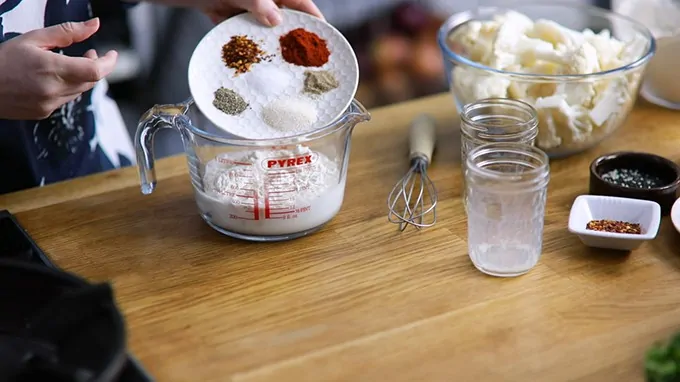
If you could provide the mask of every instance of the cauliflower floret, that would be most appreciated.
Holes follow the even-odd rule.
[[[622,66],[619,57],[624,47],[624,43],[612,37],[611,36],[609,31],[605,29],[598,34],[594,34],[591,30],[584,30],[584,35],[587,42],[595,48],[601,69],[606,70],[612,69]]]
[[[584,40],[583,36],[578,32],[565,27],[553,21],[541,19],[535,22],[532,30],[528,31],[527,35],[530,37],[537,38],[549,42],[556,47],[561,44],[565,46],[569,49],[573,49],[581,45]]]
[[[594,104],[593,108],[589,111],[589,116],[595,125],[602,126],[610,117],[621,109],[621,105],[625,104],[631,97],[631,96],[628,92],[627,82],[622,79],[617,79],[609,82],[606,88],[598,94],[593,103]]]
[[[470,21],[456,30],[448,38],[449,42],[459,44],[467,48],[471,48],[477,43],[480,36],[480,32],[483,24],[479,21]]]
[[[562,144],[562,139],[558,135],[556,126],[550,109],[539,109],[537,113],[540,127],[537,136],[537,145],[545,149],[550,149],[558,147]]]
[[[563,138],[563,143],[576,143],[586,141],[593,131],[593,125],[589,117],[586,109],[580,106],[576,106],[570,107],[565,101],[561,107],[553,111],[553,116],[558,126],[562,128],[562,132],[560,134]]]
[[[524,70],[524,72],[529,73],[549,75],[555,75],[560,74],[561,70],[561,66],[552,62],[543,61],[541,62],[537,62],[535,65],[531,66]]]
[[[587,110],[580,106],[569,106],[564,95],[553,95],[555,96],[537,99],[535,106],[537,110],[550,110],[557,135],[562,138],[562,143],[566,143],[581,142],[586,139],[592,131],[593,126],[588,116]]]
[[[553,50],[552,52],[544,51],[535,51],[537,58],[562,65],[561,74],[577,75],[580,74],[588,74],[600,71],[599,60],[595,48],[587,42],[584,42],[574,49],[569,51],[563,51]]]
[[[531,82],[516,81],[512,81],[508,88],[508,94],[510,98],[517,99],[524,99],[529,96],[527,93],[528,88],[531,86]],[[505,69],[508,71],[520,73],[525,71],[520,64],[514,64]]]
[[[454,50],[462,48],[463,52],[460,52],[470,59],[477,62],[483,62],[487,61],[492,52],[493,45],[493,41],[497,27],[488,27],[484,28],[485,24],[478,21],[471,21],[463,26],[449,37],[449,42]]]
[[[596,95],[596,90],[593,83],[585,82],[581,83],[562,83],[556,86],[555,94],[564,94],[566,102],[570,105],[576,105],[584,107],[591,107],[593,99]]]
[[[647,42],[646,38],[640,35],[636,35],[631,41],[627,43],[620,53],[618,57],[621,62],[625,65],[632,63],[642,57],[642,56],[648,48],[647,47]]]
[[[523,14],[516,11],[509,10],[503,13],[494,15],[493,19],[497,23],[501,25],[506,24],[512,24],[519,30],[523,33],[533,28],[534,23],[532,19]]]
[[[469,103],[486,98],[506,98],[510,84],[510,80],[500,77],[492,75],[486,75],[479,72],[474,69],[470,69],[458,66],[452,71],[453,87],[457,96],[462,103]]]
[[[548,82],[526,82],[527,87],[526,94],[533,99],[548,97],[554,94],[557,89],[557,84]],[[536,74],[555,75],[561,73],[561,68],[559,64],[543,61],[527,69],[525,72]]]
[[[481,28],[479,32],[479,36],[482,38],[486,40],[492,41],[495,37],[499,27],[500,27],[500,24],[494,21],[485,21],[487,22],[483,22]]]
[[[555,50],[553,46],[548,42],[525,36],[521,36],[516,45],[516,52],[519,56],[520,62],[523,66],[528,67],[536,65],[538,60],[538,57],[544,55],[549,55],[554,54]]]
[[[527,93],[528,95],[535,99],[549,97],[555,94],[557,88],[557,84],[553,83],[536,83],[528,87]]]
[[[514,64],[518,59],[517,55],[519,43],[522,38],[526,38],[525,33],[533,27],[533,22],[527,17],[516,12],[510,11],[496,18],[501,24],[497,31],[493,46],[493,55],[490,61],[489,65],[494,68],[499,69],[504,69],[509,66]]]
[[[591,44],[584,42],[575,50],[566,55],[566,61],[563,70],[564,74],[591,74],[600,71],[599,61],[596,49]]]

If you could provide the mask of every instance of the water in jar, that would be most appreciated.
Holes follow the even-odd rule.
[[[470,154],[475,156],[469,158],[466,172],[467,190],[468,236],[469,255],[474,265],[481,271],[490,275],[506,277],[518,276],[527,272],[536,265],[541,255],[547,187],[549,172],[547,165],[547,156],[541,157],[539,149],[521,144],[488,144],[475,149]],[[498,145],[508,145],[504,150],[498,149]],[[530,151],[524,155],[521,150]],[[485,151],[479,149],[490,148]]]

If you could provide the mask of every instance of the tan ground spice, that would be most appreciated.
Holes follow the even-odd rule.
[[[310,94],[319,95],[330,91],[339,87],[339,82],[330,71],[312,71],[308,70],[305,71],[304,92]]]

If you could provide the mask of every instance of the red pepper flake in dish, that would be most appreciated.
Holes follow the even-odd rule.
[[[291,31],[279,39],[283,58],[289,63],[300,66],[309,67],[321,67],[329,61],[330,54],[326,41],[316,34],[308,31],[302,28],[298,28]]]
[[[593,220],[588,222],[586,226],[586,230],[590,230],[613,233],[636,234],[641,234],[642,232],[640,224],[627,222],[623,221],[605,220]]]
[[[272,56],[267,56],[257,43],[243,35],[239,35],[235,36],[232,36],[229,42],[222,47],[222,59],[226,66],[235,70],[237,75],[250,71],[252,65],[264,61],[270,61]]]

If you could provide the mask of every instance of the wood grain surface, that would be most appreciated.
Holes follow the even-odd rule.
[[[460,199],[461,183],[456,112],[450,95],[441,95],[373,111],[373,122],[358,126],[354,134],[345,202],[339,215],[319,233],[303,239],[275,244],[254,244],[223,237],[204,224],[197,213],[183,157],[164,159],[158,164],[159,189],[149,197],[140,194],[135,169],[117,171],[0,197],[0,208],[9,208],[48,254],[61,266],[93,280],[112,280],[128,324],[131,349],[159,381],[585,381],[602,382],[643,381],[643,353],[655,341],[664,339],[680,328],[680,238],[666,217],[657,238],[628,255],[586,248],[566,230],[569,210],[574,197],[588,192],[588,164],[602,153],[630,149],[657,153],[680,161],[680,115],[640,102],[622,130],[596,148],[575,157],[552,161],[543,254],[539,263],[529,274],[511,280],[484,276],[470,264],[466,242],[466,220]],[[407,168],[407,127],[418,112],[431,112],[438,121],[438,144],[430,174],[439,189],[438,222],[434,228],[401,232],[386,219],[386,195]]]

